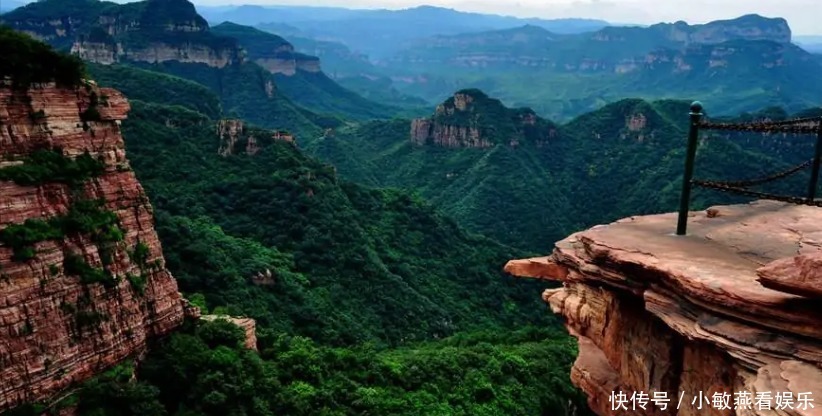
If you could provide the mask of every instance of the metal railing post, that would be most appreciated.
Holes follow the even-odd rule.
[[[820,117],[819,125],[817,131],[817,140],[815,148],[815,154],[812,167],[812,171],[808,194],[808,202],[812,202],[815,200],[819,177],[820,169],[820,162],[822,159],[822,117]]]
[[[687,221],[689,212],[690,198],[695,160],[699,131],[699,125],[701,120],[703,107],[700,102],[696,101],[690,106],[690,126],[687,149],[680,204],[676,235],[685,235],[687,228]]]

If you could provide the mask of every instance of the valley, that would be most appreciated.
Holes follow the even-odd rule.
[[[822,62],[810,38],[795,38],[786,19],[750,15],[698,24],[619,25],[589,18],[518,18],[424,6],[399,10],[288,6],[206,6],[185,0],[144,0],[125,3],[95,0],[39,0],[0,14],[0,98],[0,296],[0,414],[17,415],[499,415],[602,416],[602,387],[634,383],[644,363],[662,356],[642,348],[643,362],[623,365],[622,351],[638,339],[607,332],[609,319],[626,329],[631,316],[643,318],[641,330],[667,334],[652,346],[663,351],[681,329],[675,323],[660,329],[639,305],[643,295],[688,306],[672,284],[659,296],[645,279],[657,263],[644,257],[631,264],[631,235],[601,233],[627,247],[606,250],[573,238],[637,219],[651,224],[679,207],[692,100],[701,100],[707,122],[769,122],[822,117]],[[748,180],[787,170],[814,155],[816,136],[723,131],[700,136],[695,167],[698,179]],[[696,188],[689,201],[701,224],[748,261],[785,261],[765,247],[734,248],[744,209],[754,198]],[[753,203],[767,230],[813,230],[813,210],[789,218]],[[782,194],[803,193],[811,175],[805,170],[762,188]],[[818,247],[801,235],[781,238],[779,250]],[[677,278],[678,256],[653,252],[674,266],[663,271]],[[613,265],[596,254],[599,249],[629,259]],[[744,264],[745,286],[756,279],[751,264]],[[688,372],[658,367],[687,381]],[[674,388],[649,376],[646,384]],[[670,362],[690,361],[671,351]]]

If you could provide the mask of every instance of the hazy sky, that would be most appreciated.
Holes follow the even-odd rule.
[[[744,14],[755,13],[770,17],[783,17],[787,19],[794,33],[799,35],[822,34],[822,0],[513,0],[509,1],[471,0],[194,0],[195,4],[210,5],[241,4],[293,4],[319,6],[340,6],[354,8],[381,8],[396,9],[426,4],[454,8],[459,10],[483,12],[528,17],[554,18],[559,17],[578,17],[601,18],[612,22],[645,24],[683,20],[692,23],[702,23],[713,20],[733,18]]]

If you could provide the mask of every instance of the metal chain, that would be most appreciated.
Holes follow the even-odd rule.
[[[793,196],[780,195],[763,192],[754,191],[745,188],[782,179],[798,172],[812,165],[815,160],[812,159],[785,171],[764,178],[742,181],[704,181],[696,180],[690,181],[693,185],[741,195],[796,204],[822,207],[822,200],[814,200]],[[819,134],[822,129],[822,117],[814,117],[789,120],[768,122],[734,123],[717,123],[703,122],[698,125],[698,129],[733,131],[762,132],[767,133]]]
[[[700,129],[711,130],[734,131],[760,132],[771,133],[813,134],[818,133],[819,125],[812,126],[800,125],[773,125],[769,123],[701,123],[699,126]]]
[[[799,118],[780,121],[760,121],[757,123],[765,123],[776,126],[783,125],[787,125],[809,123],[818,123],[822,117],[816,116],[817,117]]]
[[[715,189],[720,191],[732,193],[764,199],[773,200],[795,204],[815,206],[822,207],[822,200],[809,200],[805,198],[772,194],[768,193],[753,191],[747,189],[730,186],[724,183],[708,181],[692,181],[693,184],[701,187]]]
[[[740,181],[705,181],[707,182],[718,183],[734,187],[747,187],[771,182],[788,177],[808,167],[813,163],[813,159],[809,159],[809,160],[787,170],[770,176],[755,179]]]

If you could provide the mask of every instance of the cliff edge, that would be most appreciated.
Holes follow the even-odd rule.
[[[168,333],[183,322],[184,306],[175,281],[166,268],[160,243],[154,229],[152,208],[126,157],[119,125],[131,107],[119,92],[85,81],[74,87],[59,87],[53,83],[38,83],[21,89],[8,80],[0,82],[0,412],[23,403],[47,401],[59,392],[131,356],[141,354],[150,339]]]
[[[590,406],[600,415],[822,415],[822,397],[822,295],[822,209],[759,200],[751,204],[716,207],[690,215],[688,236],[675,236],[676,214],[632,217],[577,233],[557,243],[554,252],[547,257],[509,261],[504,270],[513,275],[562,282],[561,288],[545,290],[543,297],[555,313],[562,316],[570,333],[579,340],[579,355],[571,374],[572,381],[589,395]]]

